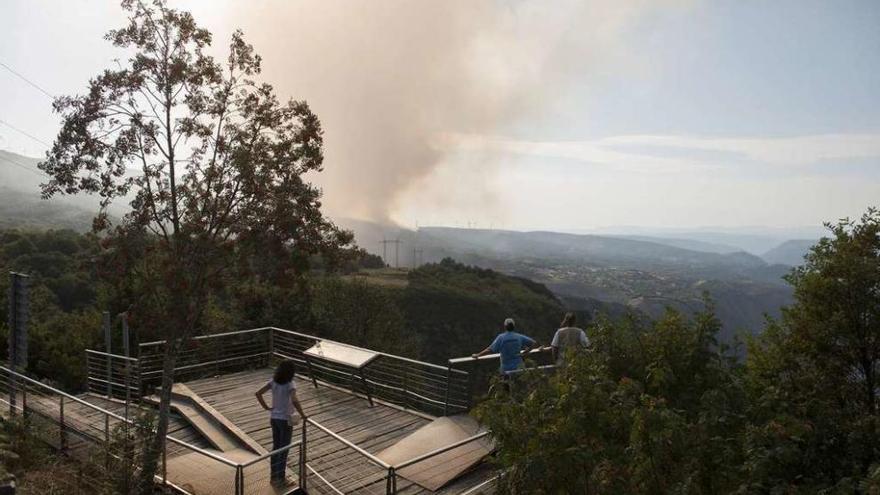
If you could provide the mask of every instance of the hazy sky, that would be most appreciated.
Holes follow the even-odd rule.
[[[275,85],[281,96],[308,100],[325,125],[326,171],[316,179],[325,189],[327,210],[334,216],[389,218],[406,223],[557,229],[618,225],[673,226],[809,225],[860,213],[880,199],[880,1],[554,1],[523,0],[395,1],[268,1],[171,0],[171,5],[191,10],[201,24],[215,33],[215,53],[222,56],[231,30],[239,26],[264,58],[264,80]],[[55,95],[82,92],[88,79],[119,55],[102,38],[103,33],[122,24],[122,13],[116,2],[73,0],[1,0],[0,5],[0,61]],[[7,123],[50,143],[59,125],[46,96],[0,66],[0,149],[41,157],[45,146],[7,127]]]

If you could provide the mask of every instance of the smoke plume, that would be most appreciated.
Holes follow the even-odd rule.
[[[190,9],[201,23],[216,32],[215,44],[221,45],[232,28],[240,27],[264,59],[264,77],[283,96],[307,100],[325,125],[325,171],[315,180],[325,189],[325,204],[332,215],[384,221],[396,213],[404,196],[411,202],[472,201],[491,208],[492,198],[484,184],[500,167],[488,156],[456,164],[444,144],[444,134],[495,134],[552,113],[558,95],[570,90],[585,90],[594,78],[601,77],[603,63],[623,57],[618,40],[659,2],[641,2],[498,0],[411,1],[407,0],[335,1],[316,0],[289,2],[271,1],[232,2],[228,4],[182,2],[180,7]],[[444,173],[436,173],[441,166],[451,167]]]

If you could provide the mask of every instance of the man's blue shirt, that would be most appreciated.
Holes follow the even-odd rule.
[[[501,358],[501,372],[507,372],[512,371],[517,369],[521,366],[523,361],[520,353],[525,345],[535,346],[535,341],[527,336],[511,331],[506,331],[499,334],[490,346],[490,350],[494,353],[499,353]]]

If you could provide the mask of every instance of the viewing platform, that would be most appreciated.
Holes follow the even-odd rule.
[[[454,365],[442,366],[351,346],[292,331],[270,327],[198,337],[186,345],[177,364],[167,445],[156,481],[179,492],[194,495],[293,493],[298,487],[317,494],[465,494],[492,493],[498,473],[485,459],[495,449],[489,434],[468,415],[475,387],[473,374]],[[25,414],[46,424],[53,445],[78,457],[93,456],[112,444],[114,434],[131,423],[139,411],[155,411],[164,342],[141,343],[134,358],[88,349],[88,392],[75,397],[0,366],[0,381],[5,392],[3,414]],[[272,378],[274,365],[283,358],[297,363],[296,391],[308,419],[295,425],[292,443],[280,450],[287,451],[287,478],[283,487],[271,487],[269,464],[273,438],[267,414],[253,395]]]

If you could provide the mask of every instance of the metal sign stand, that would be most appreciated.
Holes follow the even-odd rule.
[[[10,272],[9,306],[8,317],[9,339],[8,355],[10,368],[14,371],[24,372],[27,366],[27,324],[29,315],[28,304],[28,275],[14,272]],[[10,378],[10,394],[9,398],[10,414],[15,414],[18,384],[14,374]],[[22,399],[24,410],[25,404],[24,395]]]

